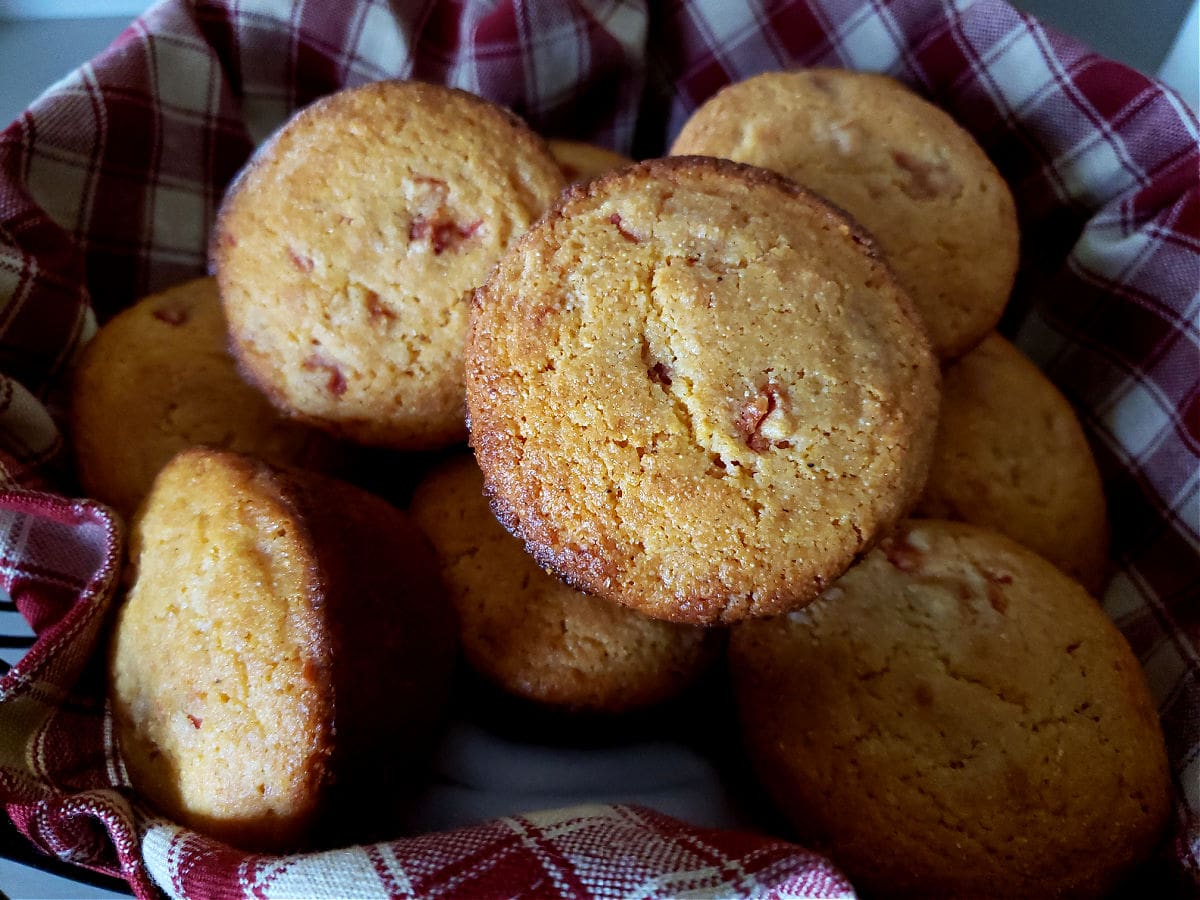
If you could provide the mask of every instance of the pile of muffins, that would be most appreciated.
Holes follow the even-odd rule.
[[[887,77],[833,70],[769,73],[726,88],[694,112],[666,158],[636,164],[596,147],[540,138],[510,113],[467,93],[416,82],[383,82],[341,92],[302,110],[257,152],[227,193],[210,245],[214,275],[145,299],[105,325],[82,357],[75,382],[73,433],[83,488],[131,518],[129,590],[116,618],[110,656],[112,710],[124,764],[135,791],[170,817],[248,850],[320,845],[365,799],[378,810],[435,741],[458,651],[484,679],[526,702],[566,712],[615,715],[675,697],[725,656],[749,763],[799,838],[829,851],[857,885],[877,896],[1099,896],[1151,853],[1169,815],[1170,777],[1155,708],[1135,657],[1093,598],[1105,581],[1107,522],[1100,478],[1070,404],[995,330],[1017,271],[1019,236],[1009,188],[979,148],[949,117]],[[420,473],[415,489],[380,498],[349,482],[380,485],[380,469]]]

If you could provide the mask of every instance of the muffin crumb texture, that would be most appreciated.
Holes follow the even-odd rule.
[[[465,437],[462,395],[462,345],[469,313],[469,297],[509,244],[533,222],[559,193],[564,181],[544,142],[507,111],[464,92],[422,83],[393,81],[369,84],[324,98],[296,115],[247,164],[222,206],[212,253],[236,353],[245,374],[288,413],[360,443],[418,450],[444,446]]]
[[[476,298],[466,366],[471,435],[497,514],[541,562],[575,586],[663,619],[711,624],[782,611],[809,601],[911,506],[924,481],[938,400],[938,372],[917,316],[866,237],[826,204],[772,174],[715,159],[653,160],[577,187],[506,256]]]
[[[1082,587],[1035,554],[997,533],[960,523],[913,520],[884,541],[816,602],[793,616],[740,624],[732,632],[730,654],[745,740],[764,783],[803,839],[825,841],[856,885],[881,896],[926,897],[1102,896],[1151,851],[1169,816],[1170,781],[1162,734],[1143,673],[1124,639]]]

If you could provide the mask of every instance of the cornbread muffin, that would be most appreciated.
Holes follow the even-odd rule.
[[[177,452],[202,443],[253,455],[274,463],[326,469],[336,464],[337,455],[328,437],[277,415],[262,395],[244,382],[226,348],[225,326],[214,279],[204,277],[145,298],[106,323],[87,346],[75,374],[72,399],[72,432],[80,483],[87,494],[110,505],[129,518],[151,487],[155,475]]]
[[[161,472],[134,525],[131,547],[132,588],[119,611],[111,648],[110,691],[116,735],[132,787],[172,819],[244,849],[281,849],[307,843],[318,829],[343,842],[371,811],[381,812],[430,742],[447,693],[454,660],[454,624],[426,559],[431,551],[419,530],[397,509],[348,485],[306,473],[278,470],[245,456],[197,448],[180,454]]]
[[[549,149],[559,166],[566,181],[572,183],[587,180],[611,170],[623,167],[632,163],[631,159],[608,149],[589,143],[560,139],[552,139],[548,141]]]
[[[458,616],[461,646],[470,665],[509,693],[535,702],[574,711],[617,713],[653,704],[675,695],[700,675],[718,652],[724,632],[652,620],[622,606],[576,592],[542,570],[493,517],[483,494],[483,477],[472,457],[464,455],[451,459],[428,476],[414,494],[410,512],[433,542]]]
[[[577,186],[510,251],[475,298],[467,355],[467,394],[472,440],[497,515],[542,564],[578,588],[666,620],[704,625],[784,611],[809,602],[912,506],[925,479],[938,401],[938,369],[914,309],[865,235],[819,198],[767,171],[706,157],[649,161]]]
[[[1168,817],[1170,784],[1163,737],[1143,673],[1125,640],[1081,586],[1042,558],[1000,534],[968,524],[912,520],[878,546],[810,607],[775,619],[744,623],[731,634],[730,659],[745,742],[771,796],[805,838],[828,841],[837,862],[861,891],[883,897],[1100,897],[1151,850]]]
[[[1019,240],[1014,203],[1007,185],[975,141],[945,113],[887,76],[833,69],[767,73],[726,87],[695,111],[674,142],[671,153],[713,155],[768,168],[792,178],[843,207],[876,237],[903,285],[909,290],[928,328],[936,354],[950,359],[966,351],[996,325],[1011,290],[1017,264]]]
[[[301,111],[261,149],[243,171],[223,203],[211,252],[231,330],[233,349],[244,373],[286,413],[361,443],[408,449],[432,449],[464,439],[462,349],[471,295],[509,244],[555,199],[565,183],[544,142],[507,111],[461,91],[415,82],[378,82],[332,95]]]
[[[1094,595],[1099,593],[1105,581],[1109,530],[1101,477],[1081,427],[1069,402],[1032,362],[1000,335],[993,333],[943,372],[943,401],[929,480],[914,515],[965,521],[997,529],[1041,554],[1077,579]]]

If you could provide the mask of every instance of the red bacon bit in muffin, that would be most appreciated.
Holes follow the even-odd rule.
[[[396,319],[396,313],[386,305],[382,301],[378,293],[374,291],[368,291],[366,295],[365,303],[370,321],[374,324],[381,324],[386,322],[390,322]]]
[[[670,374],[670,370],[666,365],[661,362],[656,362],[653,366],[648,369],[648,375],[651,381],[664,387],[670,387],[672,383],[672,379]]]
[[[925,553],[908,541],[906,533],[883,540],[880,545],[889,563],[898,570],[910,574],[920,571],[925,560]]]
[[[300,271],[306,273],[312,273],[314,266],[313,259],[309,256],[300,253],[293,248],[289,248],[289,255],[294,266]]]
[[[173,327],[181,326],[189,320],[190,316],[189,310],[185,307],[176,305],[169,305],[153,310],[153,317]]]
[[[734,423],[735,429],[752,451],[759,453],[765,452],[772,446],[772,442],[759,432],[766,419],[787,400],[786,395],[782,388],[769,381],[760,390],[759,394],[745,402],[740,409]]]
[[[202,724],[202,719],[188,713],[187,717],[189,721],[195,729],[200,729]]]
[[[347,390],[347,382],[341,369],[337,364],[317,355],[309,355],[302,364],[302,368],[307,371],[325,370],[329,375],[326,385],[328,391],[335,396],[341,397]]]
[[[1007,573],[998,573],[984,570],[983,574],[987,582],[987,596],[990,604],[997,613],[1004,614],[1008,606],[1008,600],[1003,591],[1002,586],[1011,584],[1013,580],[1012,575]]]
[[[614,212],[609,218],[609,222],[616,227],[618,231],[624,239],[632,243],[641,243],[642,239],[639,235],[623,226],[623,221],[621,216]]]
[[[447,250],[455,249],[462,243],[477,233],[483,223],[482,219],[463,225],[447,219],[440,212],[430,219],[419,215],[412,220],[409,227],[409,239],[410,243],[428,240],[434,255],[440,255]]]
[[[920,159],[904,151],[894,151],[891,158],[907,177],[901,185],[901,189],[906,195],[915,200],[928,200],[957,192],[962,186],[945,162],[931,162]]]

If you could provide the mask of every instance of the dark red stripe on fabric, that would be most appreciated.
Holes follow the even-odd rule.
[[[779,47],[787,56],[789,65],[799,66],[828,52],[830,46],[825,30],[808,2],[775,2],[765,4],[765,25]]]

